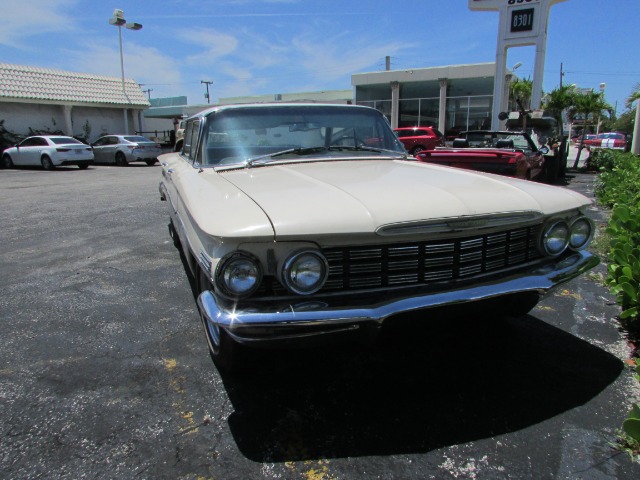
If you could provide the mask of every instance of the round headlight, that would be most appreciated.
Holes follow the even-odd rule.
[[[289,290],[295,293],[305,295],[317,292],[325,283],[328,273],[328,263],[324,256],[319,252],[311,250],[306,250],[294,254],[285,262],[283,272],[283,280]]]
[[[542,238],[542,242],[544,250],[548,255],[556,256],[562,253],[566,248],[569,242],[570,230],[566,222],[560,221],[549,226],[545,231]]]
[[[241,253],[234,253],[222,261],[217,270],[216,280],[218,285],[222,288],[223,292],[230,296],[247,296],[254,292],[259,286],[262,276],[262,272],[259,264],[257,260],[247,254]]]
[[[585,217],[580,217],[571,224],[570,231],[570,240],[569,244],[571,249],[578,250],[583,249],[589,244],[593,234],[593,230],[592,223]]]

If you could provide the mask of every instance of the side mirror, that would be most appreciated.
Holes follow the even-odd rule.
[[[549,148],[546,146],[542,146],[538,151],[544,155],[545,155],[549,152]]]

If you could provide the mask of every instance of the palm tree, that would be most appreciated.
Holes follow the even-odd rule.
[[[559,129],[561,130],[563,122],[562,115],[563,111],[571,107],[574,103],[574,99],[576,95],[575,88],[573,85],[566,85],[555,89],[548,93],[545,97],[546,100],[544,106],[545,110],[549,111],[554,117],[557,120]]]
[[[640,82],[634,86],[634,90],[628,98],[626,104],[627,108],[631,109],[634,101],[638,100],[638,103],[636,107],[636,110],[632,143],[631,152],[636,155],[640,155],[640,87]]]
[[[563,120],[562,116],[563,112],[574,104],[574,100],[576,93],[574,85],[565,85],[555,89],[545,95],[545,101],[544,108],[557,120],[559,143],[557,165],[556,171],[552,175],[554,180],[557,175],[563,176],[565,175],[568,152],[568,139],[564,136],[563,127]]]
[[[530,79],[520,79],[516,78],[510,85],[510,98],[515,101],[518,106],[522,105],[522,108],[529,108],[532,94],[533,86],[533,81]],[[516,108],[516,110],[520,110],[520,108]]]
[[[512,106],[510,110],[516,110],[520,112],[520,120],[522,123],[522,130],[526,131],[527,116],[528,116],[530,106],[530,102],[532,94],[533,82],[529,79],[519,79],[517,78],[512,81],[509,87],[511,105],[515,104],[515,108]]]
[[[613,110],[611,106],[605,102],[602,92],[592,92],[574,95],[573,101],[573,105],[570,106],[567,111],[569,119],[572,121],[579,117],[583,118],[586,121],[589,116],[594,117],[601,116],[603,111],[608,111]],[[580,145],[573,167],[575,170],[578,166],[584,143],[584,137],[587,129],[583,127]]]

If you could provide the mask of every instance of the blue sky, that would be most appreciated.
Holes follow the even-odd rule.
[[[495,61],[498,12],[470,12],[467,0],[116,0],[3,0],[0,21],[0,62],[115,76],[120,77],[117,29],[107,23],[115,8],[123,9],[127,21],[144,24],[141,31],[122,30],[125,76],[143,84],[143,90],[151,89],[151,98],[186,95],[190,103],[205,103],[203,80],[214,82],[209,86],[212,103],[221,97],[345,89],[351,89],[351,74],[385,69],[385,56],[390,56],[392,70]],[[567,0],[551,7],[543,88],[547,91],[559,86],[561,62],[564,72],[563,83],[598,89],[605,82],[605,99],[623,113],[626,99],[640,79],[640,0]],[[506,65],[524,64],[516,71],[519,76],[533,78],[534,47],[510,48]]]

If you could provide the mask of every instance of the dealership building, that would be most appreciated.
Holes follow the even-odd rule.
[[[432,125],[443,132],[461,129],[490,128],[492,115],[495,63],[484,63],[400,70],[390,70],[357,74],[352,75],[355,103],[370,106],[383,112],[389,119],[393,127],[420,126]],[[503,80],[506,85],[504,91],[509,92],[512,73],[508,72]],[[502,111],[508,111],[508,92],[500,103]]]
[[[490,128],[492,115],[495,62],[472,64],[361,73],[352,75],[352,89],[315,92],[279,93],[255,96],[219,98],[217,104],[221,105],[245,103],[294,102],[352,103],[374,107],[384,113],[393,127],[412,126],[434,126],[444,133],[477,128]],[[151,99],[151,107],[144,112],[147,126],[155,125],[153,119],[173,119],[174,125],[180,117],[189,115],[214,105],[187,105],[186,97],[177,97],[173,99]],[[510,71],[504,77],[505,87],[504,91],[508,92],[512,76]],[[501,101],[501,111],[508,111],[508,93]],[[163,124],[166,129],[168,124]]]

